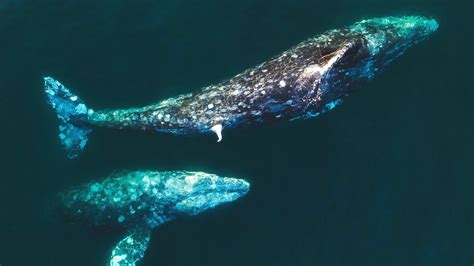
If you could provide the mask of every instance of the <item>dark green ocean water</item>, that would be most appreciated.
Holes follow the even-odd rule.
[[[273,265],[473,265],[474,261],[474,60],[473,0],[351,0],[309,1],[255,0],[228,1],[136,0],[132,1],[4,0],[0,2],[0,114],[1,136],[0,199],[0,266],[76,266],[105,265],[112,248],[121,236],[118,232],[99,232],[64,222],[54,211],[56,193],[123,169],[200,170],[222,175],[246,178],[253,186],[245,198],[198,216],[177,220],[154,231],[149,249],[141,265]],[[350,24],[361,19],[386,15],[426,15],[439,20],[440,28],[429,40],[411,49],[374,80],[364,86],[341,106],[317,119],[225,131],[224,142],[217,144],[214,136],[180,137],[100,130],[94,131],[84,153],[76,160],[68,160],[57,139],[57,121],[44,96],[42,77],[50,74],[77,92],[93,109],[140,106],[226,79],[322,31]]]

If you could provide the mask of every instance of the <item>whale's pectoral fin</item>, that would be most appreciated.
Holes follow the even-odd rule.
[[[132,266],[136,265],[136,262],[142,259],[147,248],[150,240],[151,230],[146,228],[147,229],[137,229],[131,232],[116,245],[112,252],[110,259],[109,266]]]
[[[218,125],[214,125],[211,129],[211,131],[215,132],[218,138],[217,142],[220,142],[222,139],[222,131],[223,127],[222,124],[216,124]]]

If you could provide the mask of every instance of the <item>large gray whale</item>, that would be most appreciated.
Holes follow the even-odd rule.
[[[432,19],[414,16],[388,17],[364,20],[347,27],[328,31],[316,37],[309,39],[271,59],[226,81],[203,88],[199,91],[171,98],[145,107],[115,110],[94,111],[86,106],[84,102],[59,82],[50,77],[44,78],[45,88],[48,101],[56,111],[60,122],[60,138],[70,158],[76,157],[85,146],[92,127],[97,126],[118,129],[128,129],[169,133],[182,135],[214,132],[221,141],[223,129],[258,124],[281,120],[290,120],[311,118],[334,108],[362,82],[370,79],[411,46],[425,39],[438,28],[438,23]]]
[[[61,202],[66,214],[76,221],[82,221],[97,226],[119,226],[126,229],[126,233],[112,251],[109,262],[109,266],[133,266],[143,257],[148,246],[152,229],[183,215],[196,215],[204,211],[224,203],[233,201],[246,194],[249,190],[250,185],[243,179],[227,178],[201,172],[175,171],[168,172],[138,171],[109,177],[99,182],[94,182],[77,187],[60,195]]]

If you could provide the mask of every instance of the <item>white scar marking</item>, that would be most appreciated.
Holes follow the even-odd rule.
[[[304,69],[299,79],[304,78],[309,78],[313,76],[318,73],[322,75],[328,71],[339,59],[343,57],[343,56],[346,52],[352,45],[352,43],[350,43],[345,46],[332,54],[335,54],[328,61],[325,65],[321,67],[320,65],[316,64],[310,65]]]
[[[312,64],[314,65],[310,65],[304,69],[303,73],[301,75],[302,78],[308,78],[313,76],[318,73],[323,73],[323,68],[322,68],[317,64]]]
[[[281,87],[285,87],[286,86],[286,82],[283,80],[282,79],[279,83],[280,88]]]
[[[222,139],[222,130],[223,128],[221,124],[216,124],[218,125],[214,125],[211,129],[211,131],[212,131],[217,134],[218,139],[217,142],[220,142]]]
[[[331,58],[322,68],[323,72],[325,72],[330,68],[334,65],[333,64],[337,62],[346,52],[350,47],[352,45],[346,45],[346,46],[336,52],[336,55]]]

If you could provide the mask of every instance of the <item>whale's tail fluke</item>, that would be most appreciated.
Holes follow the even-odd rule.
[[[81,99],[69,91],[66,87],[56,80],[50,77],[44,77],[44,86],[48,102],[54,109],[60,122],[59,129],[60,130],[59,137],[63,145],[67,152],[69,158],[76,158],[86,145],[88,139],[88,135],[91,131],[87,124],[88,117],[93,112],[92,109],[88,109]]]

